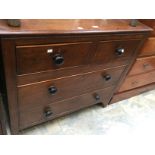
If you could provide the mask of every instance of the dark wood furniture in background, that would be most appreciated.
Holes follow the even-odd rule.
[[[155,20],[153,19],[138,20],[146,25],[150,26],[153,30],[150,35],[149,37],[143,46],[138,56],[136,61],[128,74],[125,80],[122,84],[120,88],[117,92],[113,98],[112,103],[114,103],[121,100],[129,98],[133,96],[138,95],[145,92],[150,90],[155,89]]]
[[[4,74],[6,83],[6,92],[7,96],[11,130],[13,134],[15,134],[24,129],[69,113],[92,105],[100,103],[105,106],[109,103],[113,95],[121,84],[131,66],[135,60],[138,52],[151,30],[150,28],[140,23],[133,28],[130,24],[130,20],[80,20],[21,20],[21,27],[9,27],[4,20],[0,20],[1,50],[2,54]]]

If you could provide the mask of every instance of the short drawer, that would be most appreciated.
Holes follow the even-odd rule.
[[[24,46],[17,46],[16,49],[17,74],[19,74],[17,75],[44,71],[48,70],[63,69],[61,68],[80,66],[86,64],[89,58],[91,47],[91,42],[81,42],[79,43],[71,43],[44,45]]]
[[[59,116],[64,115],[69,113],[80,109],[92,105],[99,103],[101,103],[105,105],[107,105],[113,93],[114,87],[113,85],[113,87],[109,87],[102,90],[97,90],[88,94],[86,94],[73,98],[59,102],[55,102],[54,104],[51,104],[45,101],[37,105],[39,106],[33,106],[30,104],[24,103],[26,104],[19,104],[19,117],[20,123],[19,121],[20,127],[20,129],[23,129],[33,125],[55,118]]]
[[[139,56],[144,56],[155,55],[155,37],[152,37],[148,38],[148,39],[144,44],[141,51]]]
[[[22,86],[18,87],[18,100],[19,104],[29,105],[33,106],[33,105],[37,104],[38,106],[44,102],[48,103],[52,103],[70,98],[87,93],[88,93],[95,90],[102,89],[108,87],[117,83],[120,78],[123,71],[124,71],[125,67],[121,67],[117,68],[95,72],[74,76],[59,79],[51,80],[39,83],[36,83],[29,85]]]
[[[151,57],[138,58],[132,68],[128,75],[131,76],[129,75],[134,75],[148,72],[154,70],[155,70],[155,56],[151,56]]]
[[[126,60],[126,65],[129,61],[130,57],[131,57],[140,41],[138,40],[127,40],[125,41],[117,41],[101,42],[99,43],[94,57],[93,59],[93,63],[98,64],[108,63],[112,64],[117,61],[119,64],[120,59],[122,59]]]
[[[131,76],[127,77],[124,82],[120,89],[119,88],[119,92],[121,92],[132,89],[139,87],[144,86],[148,84],[154,83],[155,81],[155,71],[152,71],[147,73]]]

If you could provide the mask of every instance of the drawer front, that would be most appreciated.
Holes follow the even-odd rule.
[[[104,103],[102,104],[107,105],[110,100],[111,96],[112,96],[114,87],[109,87],[102,90],[97,90],[89,94],[85,94],[68,100],[65,100],[61,102],[57,102],[53,104],[48,103],[44,101],[40,105],[32,107],[31,106],[30,104],[26,104],[25,102],[25,105],[21,104],[19,106],[20,115],[19,121],[20,119],[20,129],[23,129],[30,126],[46,121],[65,114],[78,110],[85,107],[99,103]],[[97,94],[99,97],[99,99],[97,101],[96,96]]]
[[[104,42],[100,42],[97,48],[96,53],[93,59],[93,62],[97,64],[110,63],[114,63],[112,62],[118,61],[119,63],[120,59],[125,59],[127,64],[129,60],[129,59],[132,55],[137,47],[137,46],[140,41],[138,40],[129,40],[125,41],[118,41]]]
[[[16,51],[17,75],[26,74],[40,72],[42,71],[57,70],[76,67],[91,64],[95,65],[97,64],[106,65],[106,67],[113,67],[113,63],[117,63],[118,67],[123,59],[124,65],[129,63],[129,58],[130,58],[135,50],[137,46],[140,41],[138,40],[129,40],[125,41],[104,41],[96,44],[96,51],[95,48],[95,43],[88,42],[78,43],[55,44],[47,45],[25,46],[16,46]]]
[[[109,86],[116,84],[125,68],[126,67],[120,67],[118,68],[95,72],[71,77],[53,80],[45,81],[47,82],[36,83],[31,85],[27,85],[18,87],[18,94],[19,104],[29,105],[33,106],[33,105],[37,104],[38,106],[44,102],[48,103],[52,103],[70,98],[87,93],[91,92],[95,90],[102,89]]]
[[[142,73],[145,73],[150,71],[155,70],[155,56],[150,57],[138,58],[132,68],[128,75],[131,76],[129,75],[134,75]]]
[[[86,64],[89,58],[91,47],[92,44],[89,42],[84,42],[82,43],[70,43],[45,45],[27,46],[18,46],[16,47],[16,51],[17,73],[18,75],[44,71],[49,70],[62,69],[62,68],[78,66]]]
[[[154,82],[155,82],[155,77],[154,79],[155,75],[155,71],[151,71],[153,72],[144,73],[146,74],[141,74],[133,76],[127,77],[124,82],[120,89],[119,88],[119,92],[121,92],[132,89],[139,87],[144,86],[148,84],[150,84]]]
[[[148,39],[144,44],[141,51],[139,56],[144,56],[155,55],[155,39],[153,36],[152,38],[148,38]]]

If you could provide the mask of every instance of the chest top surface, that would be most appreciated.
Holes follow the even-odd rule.
[[[134,27],[130,25],[131,20],[113,19],[20,19],[21,25],[22,26],[18,27],[11,27],[7,25],[7,20],[0,20],[0,35],[30,35],[45,34],[43,35],[50,34],[69,34],[73,33],[77,34],[94,33],[92,34],[99,33],[107,33],[130,32],[149,31],[151,31],[151,28],[139,22],[138,22],[137,26]]]

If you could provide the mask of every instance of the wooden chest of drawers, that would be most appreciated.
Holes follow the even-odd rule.
[[[11,128],[12,134],[17,134],[19,131],[31,126],[47,121],[68,113],[96,104],[100,103],[104,106],[108,105],[115,91],[120,85],[137,56],[137,52],[147,37],[149,32],[151,29],[146,26],[139,23],[138,26],[134,27],[130,26],[130,20],[21,20],[21,28],[15,28],[7,27],[4,21],[0,21],[0,26],[4,30],[0,30],[1,38],[1,46],[4,74],[6,81],[6,86]]]
[[[146,24],[154,29],[151,33],[151,34],[145,43],[140,51],[137,59],[136,60],[136,61],[132,67],[125,80],[122,84],[120,88],[115,95],[112,101],[112,102],[116,102],[134,96],[145,92],[151,90],[155,88],[155,77],[154,79],[155,73],[155,20],[148,19],[150,20],[139,20],[143,23]]]

